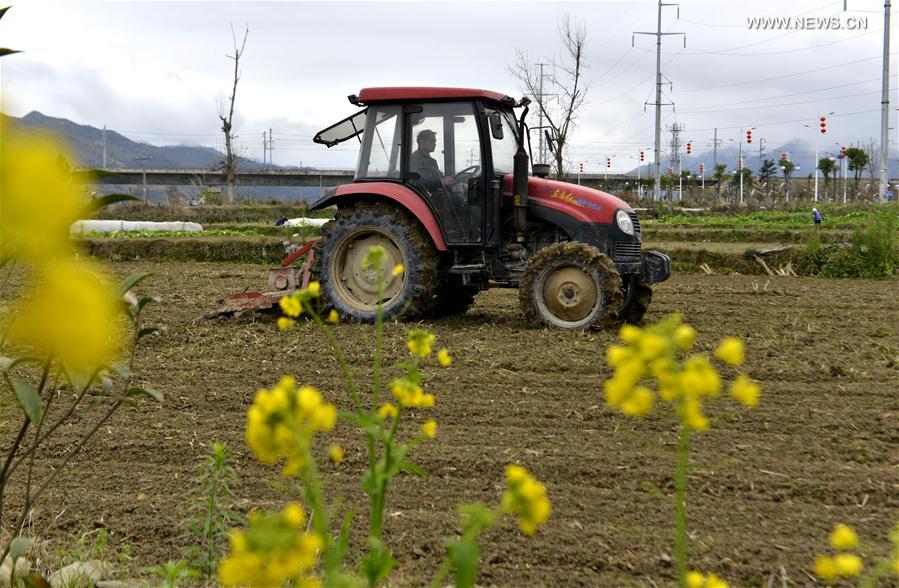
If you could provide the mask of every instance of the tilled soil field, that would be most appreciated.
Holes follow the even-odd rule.
[[[602,381],[611,374],[602,357],[614,334],[549,331],[522,324],[515,291],[495,290],[481,294],[468,314],[425,324],[454,355],[451,368],[429,367],[436,408],[418,413],[409,428],[432,416],[439,422],[438,438],[417,448],[412,456],[431,476],[397,478],[388,497],[387,538],[398,561],[395,584],[417,586],[428,582],[443,553],[443,539],[458,530],[457,502],[481,500],[495,505],[502,491],[504,465],[514,462],[527,466],[546,485],[553,504],[553,516],[534,538],[521,537],[514,522],[507,519],[484,536],[481,584],[503,586],[672,586],[674,428],[670,413],[635,419],[611,412],[602,401]],[[677,275],[657,288],[649,320],[679,311],[700,332],[698,347],[707,350],[723,336],[736,335],[746,339],[748,373],[763,384],[761,406],[749,410],[725,398],[710,404],[712,429],[694,437],[689,505],[692,567],[715,572],[739,586],[766,586],[771,574],[786,575],[794,585],[813,585],[810,562],[827,548],[827,535],[835,522],[852,524],[873,552],[886,553],[888,533],[899,518],[899,288],[898,282],[738,276]],[[116,415],[33,513],[31,530],[41,538],[61,540],[98,527],[108,528],[116,540],[128,540],[141,566],[180,558],[192,475],[212,440],[224,440],[237,455],[239,509],[281,506],[291,495],[277,483],[277,470],[255,462],[243,440],[245,416],[257,388],[274,384],[283,373],[318,387],[342,409],[350,406],[336,362],[310,324],[279,333],[273,314],[199,320],[223,294],[264,285],[264,268],[254,265],[143,262],[108,264],[118,276],[143,269],[155,273],[139,290],[163,297],[147,318],[168,325],[168,333],[148,339],[135,362],[140,383],[165,392],[164,405],[143,402]],[[359,477],[365,462],[362,434],[343,422],[322,441],[342,443],[347,461],[322,467],[329,496],[347,506],[366,507]],[[335,329],[358,379],[365,382],[372,357],[373,327],[340,323]],[[44,472],[90,422],[88,414],[61,430],[40,464]],[[413,325],[401,323],[386,326],[387,366],[405,358],[405,334]],[[361,532],[367,523],[364,510],[356,522]]]

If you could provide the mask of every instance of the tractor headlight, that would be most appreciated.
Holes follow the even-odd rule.
[[[623,210],[619,210],[616,215],[616,221],[618,226],[620,230],[629,235],[635,235],[634,227],[633,223],[629,215]]]

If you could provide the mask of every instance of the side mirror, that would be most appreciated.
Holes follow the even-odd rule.
[[[504,136],[502,116],[498,113],[494,112],[489,115],[488,118],[490,124],[491,134],[495,140],[502,140]]]

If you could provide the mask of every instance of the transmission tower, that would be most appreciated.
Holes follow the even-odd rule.
[[[658,7],[657,32],[634,32],[632,36],[632,47],[634,43],[634,35],[656,35],[656,93],[655,102],[646,104],[655,106],[655,135],[654,150],[655,160],[654,164],[655,174],[655,200],[661,200],[660,163],[661,145],[661,123],[662,93],[661,50],[662,37],[666,35],[684,35],[684,48],[686,44],[686,34],[678,32],[662,32],[662,8],[666,6],[677,6],[679,19],[679,4],[673,3],[664,3],[659,0]],[[666,103],[672,106],[673,103]]]

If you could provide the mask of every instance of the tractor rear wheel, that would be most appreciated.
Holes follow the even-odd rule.
[[[519,297],[521,306],[526,318],[535,319],[552,328],[575,329],[604,328],[614,323],[622,306],[621,278],[612,260],[593,246],[575,242],[564,242],[545,247],[529,260],[519,286]]]
[[[622,309],[618,316],[620,320],[628,323],[635,324],[641,323],[646,312],[647,312],[652,299],[653,292],[651,287],[642,282],[638,276],[632,276],[629,280],[629,282]]]
[[[316,260],[316,273],[326,304],[332,307],[343,317],[353,321],[370,323],[376,321],[379,302],[385,320],[421,315],[428,311],[433,303],[434,289],[437,282],[437,255],[432,242],[415,220],[403,211],[382,203],[358,203],[354,207],[340,209],[334,219],[323,226],[321,243]],[[380,270],[362,267],[368,251],[371,246],[381,246],[385,252],[383,264]],[[404,265],[404,272],[396,276],[391,272],[398,263]]]

